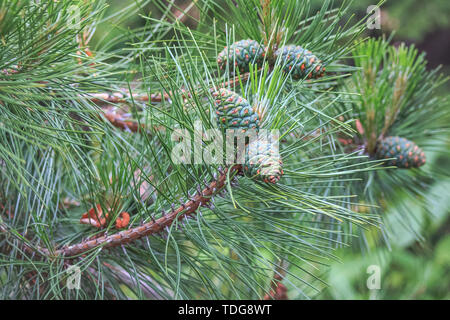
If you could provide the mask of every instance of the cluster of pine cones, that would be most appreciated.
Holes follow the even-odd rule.
[[[220,89],[212,94],[215,99],[216,117],[219,128],[245,131],[249,129],[259,130],[262,121],[261,116],[247,101],[236,93],[226,89]],[[275,148],[277,141],[268,140],[262,142],[258,140],[250,143],[246,146],[245,155],[244,174],[268,183],[277,183],[283,174],[282,163],[278,148]],[[383,165],[390,166],[395,166],[399,168],[417,168],[423,165],[426,161],[424,152],[413,142],[401,137],[387,137],[379,140],[374,157],[380,160],[386,160]],[[320,60],[308,50],[296,45],[286,45],[275,51],[274,58],[282,61],[283,71],[294,79],[319,78],[325,74],[325,68]],[[266,48],[255,40],[248,39],[235,42],[221,51],[218,56],[217,61],[220,69],[232,72],[237,68],[241,72],[248,72],[250,64],[261,65],[266,57]]]
[[[226,89],[220,89],[213,94],[216,103],[216,117],[219,128],[245,131],[249,129],[260,130],[261,115],[243,98],[236,93]],[[246,146],[245,155],[244,173],[252,178],[258,179],[268,183],[277,183],[283,174],[282,161],[277,146],[277,141],[273,141],[270,137],[266,141],[258,140],[251,142]],[[304,78],[318,78],[324,75],[325,69],[321,61],[309,51],[294,45],[286,45],[277,50],[274,54],[275,59],[280,58],[283,63],[283,71],[296,80]],[[263,45],[254,40],[247,39],[235,42],[230,46],[223,49],[219,54],[217,60],[220,69],[232,71],[237,69],[241,72],[248,72],[250,68],[250,63],[261,66],[265,59],[267,50]]]
[[[215,99],[216,112],[216,116],[218,127],[224,130],[231,129],[238,130],[243,132],[253,128],[257,133],[260,128],[260,116],[247,100],[243,98],[236,93],[223,88],[212,94]],[[277,142],[268,137],[268,139],[257,139],[251,142],[246,146],[245,155],[245,164],[243,165],[244,173],[252,178],[258,179],[268,183],[277,183],[283,174],[281,157],[278,151]]]
[[[288,73],[293,79],[312,78],[319,78],[323,76],[325,72],[325,68],[320,60],[309,51],[299,46],[293,45],[286,45],[275,51],[273,58],[277,59],[280,58],[283,66],[283,72]],[[219,54],[217,60],[220,69],[225,70],[228,65],[229,71],[233,71],[235,67],[241,72],[248,72],[250,63],[261,66],[264,60],[267,51],[265,47],[254,40],[242,40],[234,43],[228,47],[225,47]]]

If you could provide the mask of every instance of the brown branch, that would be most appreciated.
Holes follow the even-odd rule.
[[[164,133],[166,129],[166,127],[162,125],[158,126],[154,125],[151,129],[143,123],[138,123],[140,122],[133,120],[129,120],[132,118],[128,115],[124,115],[126,111],[122,110],[117,110],[116,107],[108,106],[102,108],[103,116],[115,127],[120,129],[124,131],[127,131],[135,133],[139,133],[151,131],[158,131]]]
[[[163,95],[158,93],[152,94],[150,96],[144,93],[130,94],[128,90],[124,90],[126,94],[120,92],[110,93],[98,93],[90,94],[88,98],[94,103],[98,104],[111,103],[122,103],[129,102],[131,99],[135,101],[142,102],[160,102],[164,99],[168,99],[170,94],[164,93]]]
[[[134,241],[138,239],[162,232],[176,220],[180,220],[195,213],[200,206],[205,206],[215,194],[224,187],[228,172],[234,173],[242,170],[241,165],[235,165],[224,170],[220,175],[216,181],[213,181],[204,189],[178,208],[156,220],[153,220],[140,226],[125,230],[115,234],[103,236],[59,249],[55,250],[51,250],[38,246],[32,247],[22,242],[22,247],[27,253],[36,254],[49,257],[54,256],[65,256],[63,257],[78,255],[96,248],[110,248],[123,245]],[[125,120],[119,115],[106,112],[105,116],[114,126],[132,131],[137,132],[144,128],[136,122]],[[106,94],[101,93],[93,95],[91,101],[99,103],[107,102],[112,103],[125,102],[130,97],[120,93],[114,94]],[[133,95],[133,99],[143,101],[149,101],[148,95]],[[233,80],[223,83],[222,88],[232,84],[236,85],[240,80],[236,76]],[[152,94],[149,99],[153,102],[162,101],[162,95]],[[10,233],[6,224],[0,221],[0,233]],[[248,72],[241,77],[241,81],[245,81],[250,77]],[[168,93],[164,93],[164,97],[169,97]],[[188,91],[186,95],[190,95]]]
[[[177,220],[179,221],[190,215],[195,214],[199,207],[207,205],[211,198],[219,192],[225,185],[228,173],[232,174],[238,172],[242,169],[241,165],[235,165],[222,171],[217,180],[211,182],[211,183],[185,203],[181,204],[178,208],[163,216],[156,220],[151,221],[142,225],[110,235],[106,235],[90,240],[52,251],[45,248],[39,248],[46,256],[61,256],[68,257],[78,255],[97,248],[110,248],[120,246],[138,240],[138,239],[162,232],[169,227]],[[0,232],[2,227],[0,224]]]
[[[225,185],[228,173],[233,174],[241,171],[242,165],[235,165],[222,171],[219,177],[203,189],[198,192],[189,200],[167,214],[157,219],[136,227],[129,229],[110,235],[104,235],[100,237],[69,246],[64,247],[56,250],[51,250],[39,246],[35,246],[36,249],[22,242],[22,247],[29,253],[49,257],[56,257],[60,256],[67,257],[78,255],[97,248],[111,248],[123,245],[138,240],[138,239],[162,232],[167,228],[171,226],[176,220],[180,221],[189,216],[196,213],[197,209],[202,206],[206,206],[214,195],[221,191]],[[8,228],[5,224],[0,222],[0,232],[8,233]]]
[[[110,110],[109,110],[102,112],[105,117],[113,126],[125,131],[128,130],[132,132],[136,132],[145,131],[145,126],[143,123],[139,123],[135,121],[127,120],[121,115]]]
[[[118,103],[124,103],[130,101],[132,96],[133,101],[146,102],[160,102],[164,99],[165,100],[169,99],[172,93],[156,94],[151,94],[150,97],[146,94],[131,94],[129,92],[125,94],[118,92],[110,94],[106,93],[100,93],[89,95],[90,101],[99,105]],[[139,123],[136,121],[129,120],[129,118],[120,113],[118,113],[109,106],[105,106],[103,110],[103,114],[108,121],[114,126],[124,131],[139,132],[145,131],[146,127],[143,123]],[[220,87],[226,87],[230,85],[235,86],[240,80],[236,77],[229,81],[222,83]],[[191,96],[189,92],[182,89],[183,98],[187,98]],[[247,81],[249,77],[249,73],[245,73],[241,78],[241,81]],[[161,126],[153,127],[154,130],[159,131],[165,130],[165,127]],[[211,89],[212,92],[215,89]]]
[[[97,93],[91,94],[87,97],[94,103],[99,104],[124,103],[128,102],[132,100],[140,102],[161,102],[170,98],[173,94],[173,92],[155,93],[149,95],[145,93],[137,93],[131,94],[128,89],[124,89],[122,92],[108,93]],[[250,74],[245,72],[240,78],[236,77],[219,85],[219,88],[222,88],[230,86],[235,86],[241,81],[248,81]],[[192,97],[188,90],[181,89],[182,95],[183,98],[187,98]],[[212,88],[209,90],[213,91],[216,90]]]

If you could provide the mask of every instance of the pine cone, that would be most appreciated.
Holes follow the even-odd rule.
[[[265,53],[264,45],[260,45],[257,41],[253,40],[243,40],[233,43],[229,48],[225,47],[219,54],[217,60],[220,69],[224,71],[228,63],[230,71],[232,73],[234,63],[236,68],[241,72],[248,72],[250,63],[261,65],[264,59]]]
[[[265,140],[260,137],[246,146],[245,153],[244,173],[251,178],[259,179],[267,183],[277,183],[283,174],[281,158],[275,143],[270,136]],[[241,130],[243,133],[249,129],[254,129],[259,130],[260,120],[259,116],[247,101],[232,91],[223,88],[213,94],[216,105],[216,113],[218,126],[223,129],[230,129]]]
[[[426,158],[424,152],[413,142],[404,138],[399,137],[395,136],[391,136],[383,139],[378,142],[376,153],[375,155],[376,159],[382,159],[395,158],[395,159],[386,161],[384,165],[391,166],[396,166],[399,168],[417,168],[421,166],[426,163]]]
[[[276,146],[276,142],[269,138],[265,141],[260,139],[252,142],[247,146],[246,153],[246,162],[244,166],[244,173],[251,178],[256,178],[268,183],[272,183],[274,184],[278,182],[283,174],[281,157]]]
[[[315,78],[319,78],[323,76],[325,71],[325,68],[320,60],[314,55],[309,51],[299,46],[291,45],[286,45],[276,51],[275,54],[276,57],[280,56],[283,63],[283,71],[290,74],[292,78],[298,80],[307,77],[308,79]]]
[[[218,126],[223,129],[241,129],[245,131],[252,128],[259,129],[260,120],[258,115],[246,100],[234,92],[223,88],[212,94],[216,100],[216,113]]]

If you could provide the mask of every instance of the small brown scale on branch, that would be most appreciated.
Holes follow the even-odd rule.
[[[167,214],[157,219],[136,227],[119,232],[111,235],[107,235],[87,241],[59,249],[51,253],[48,249],[41,249],[47,256],[63,256],[68,257],[78,255],[93,249],[101,247],[104,248],[110,248],[120,246],[134,241],[138,239],[162,232],[168,227],[170,227],[174,221],[178,220],[180,221],[186,217],[195,214],[197,210],[200,206],[206,206],[214,195],[221,191],[225,185],[228,174],[236,173],[242,170],[242,165],[235,165],[223,170],[217,180],[213,181],[204,189],[199,191],[189,200]]]

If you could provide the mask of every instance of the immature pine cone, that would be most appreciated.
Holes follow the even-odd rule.
[[[265,51],[264,46],[259,44],[256,40],[242,40],[234,43],[229,47],[225,47],[219,54],[217,60],[220,69],[225,71],[227,64],[231,73],[233,70],[233,62],[237,70],[238,68],[241,73],[249,71],[249,64],[252,63],[255,65],[262,65],[263,59],[264,61]]]
[[[282,47],[275,52],[276,57],[280,56],[283,64],[283,71],[290,74],[292,78],[298,80],[307,77],[308,79],[315,78],[319,78],[323,76],[325,71],[325,68],[320,60],[314,55],[309,51],[299,46],[293,45],[287,45]]]
[[[425,164],[426,160],[424,152],[413,142],[404,138],[396,136],[391,136],[383,139],[378,142],[377,147],[376,153],[375,155],[376,159],[380,159],[396,158],[385,162],[385,165],[390,166],[396,166],[399,168],[417,168]]]
[[[215,97],[216,113],[218,126],[223,129],[241,129],[245,131],[252,128],[259,129],[260,120],[258,115],[250,105],[247,100],[241,97],[235,92],[222,88],[213,94],[214,99]]]

